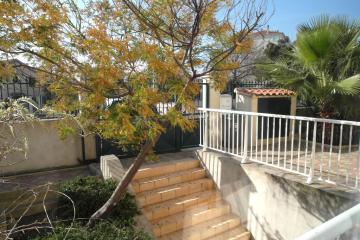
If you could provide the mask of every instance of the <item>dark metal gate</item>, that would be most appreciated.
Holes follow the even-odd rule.
[[[183,113],[187,117],[192,119],[197,122],[197,127],[191,132],[184,132],[181,128],[177,127],[169,127],[166,132],[161,135],[154,149],[156,153],[175,152],[182,150],[180,149],[195,147],[199,146],[200,141],[199,116],[200,116],[199,112],[195,111],[194,113]],[[135,156],[137,152],[130,149],[132,148],[130,147],[125,150],[120,146],[113,142],[108,140],[102,139],[98,137],[96,143],[97,141],[97,155],[99,159],[103,155],[113,154],[119,157],[119,158],[123,158]],[[203,107],[203,101],[205,101],[205,106],[208,107],[209,88],[207,83],[200,83],[201,85],[205,85],[206,93],[206,99],[203,100],[203,87],[200,92],[200,93],[195,100],[196,105],[199,107]],[[163,114],[173,105],[166,103],[168,104],[159,104],[158,111]]]

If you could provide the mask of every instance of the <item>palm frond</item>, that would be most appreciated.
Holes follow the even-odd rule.
[[[360,74],[358,74],[340,81],[335,84],[335,91],[340,94],[345,95],[355,95],[360,93]]]
[[[339,106],[344,109],[354,103],[350,99],[359,99],[360,95],[360,21],[352,20],[344,16],[330,17],[327,15],[322,15],[311,19],[308,23],[298,26],[298,32],[293,51],[291,51],[290,57],[284,57],[285,61],[278,61],[275,59],[274,63],[262,68],[276,84],[296,91],[301,99],[312,103],[320,109],[331,109],[335,112],[341,112],[345,118],[351,115],[348,111],[341,111],[336,103],[340,97],[349,103]]]
[[[330,19],[329,15],[324,14],[316,17],[311,18],[307,23],[300,24],[297,28],[298,33],[312,31],[323,28],[325,26],[330,24]]]
[[[323,28],[325,29],[320,29],[310,32],[305,32],[298,34],[298,35],[295,47],[297,53],[300,60],[306,64],[314,64],[318,63],[324,59],[330,58],[331,54],[331,50],[335,45],[340,34],[335,31],[331,28]]]
[[[360,21],[356,19],[352,20],[347,16],[345,15],[340,15],[338,16],[332,17],[330,20],[330,24],[340,28],[344,35],[345,34],[346,34],[358,31],[360,25]]]
[[[305,79],[299,70],[300,69],[293,68],[292,66],[288,65],[285,59],[279,59],[273,63],[267,64],[258,64],[257,67],[261,72],[266,73],[267,76],[273,81],[279,85],[288,86],[295,83],[299,81],[303,81]]]

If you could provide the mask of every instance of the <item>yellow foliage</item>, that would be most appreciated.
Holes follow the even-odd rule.
[[[155,139],[156,135],[164,131],[167,122],[186,130],[194,129],[195,123],[183,116],[182,111],[193,112],[196,107],[193,99],[200,93],[200,86],[196,83],[201,77],[211,76],[212,85],[217,89],[223,89],[227,82],[230,71],[239,67],[239,63],[231,61],[231,55],[248,53],[252,47],[252,40],[245,36],[247,32],[243,29],[238,30],[229,19],[218,19],[234,5],[234,1],[201,1],[201,5],[194,6],[197,1],[167,0],[150,0],[142,3],[141,8],[129,8],[129,0],[115,1],[102,1],[28,0],[26,1],[0,1],[0,56],[12,56],[17,53],[29,57],[29,61],[36,63],[38,79],[56,96],[52,103],[56,110],[69,113],[82,112],[78,117],[85,127],[95,131],[105,138],[111,138],[122,144],[140,144],[149,139]],[[170,102],[173,106],[166,114],[161,115],[157,113],[156,106]],[[14,70],[6,66],[0,65],[0,76],[5,77],[12,75]],[[105,106],[106,100],[111,100],[113,105]]]

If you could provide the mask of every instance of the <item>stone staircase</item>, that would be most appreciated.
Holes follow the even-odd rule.
[[[153,232],[157,239],[180,240],[200,240],[204,239],[219,240],[250,240],[250,234],[245,228],[241,226],[240,219],[231,213],[231,208],[226,202],[222,200],[221,194],[216,190],[212,179],[206,177],[206,173],[204,168],[202,168],[198,160],[190,159],[172,162],[156,164],[140,169],[132,181],[132,185],[138,204],[152,227]]]

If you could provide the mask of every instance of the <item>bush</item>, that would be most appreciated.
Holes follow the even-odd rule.
[[[147,233],[133,229],[133,218],[138,212],[134,197],[127,193],[119,203],[112,214],[109,219],[97,221],[94,227],[88,229],[84,224],[90,216],[108,200],[116,186],[116,182],[112,180],[105,180],[95,177],[79,177],[75,179],[64,183],[59,186],[59,191],[67,195],[74,201],[76,212],[76,219],[74,223],[70,225],[71,220],[73,216],[73,207],[68,198],[62,197],[59,201],[59,207],[57,211],[57,218],[66,219],[70,221],[62,221],[54,226],[54,231],[39,232],[35,239],[40,240],[56,240],[60,239],[75,240],[131,240],[135,239],[140,240],[148,240],[152,239]]]
[[[67,195],[74,201],[76,212],[76,218],[88,218],[108,200],[116,187],[117,183],[113,180],[107,180],[105,181],[97,177],[91,176],[89,177],[79,177],[64,183],[59,186],[59,191]],[[115,218],[122,221],[126,224],[131,224],[132,218],[139,212],[133,196],[127,193],[114,210],[110,217]],[[72,204],[68,198],[62,197],[59,200],[59,207],[57,213],[57,217],[64,219],[71,219],[73,216],[73,208]]]
[[[131,227],[123,227],[122,222],[114,221],[102,220],[97,223],[92,229],[88,229],[81,224],[75,223],[69,231],[69,226],[62,225],[55,227],[55,234],[47,235],[35,239],[40,240],[55,240],[62,239],[73,240],[127,240],[131,240],[135,239],[140,240],[150,240],[152,239],[149,235],[144,232],[135,230]]]

